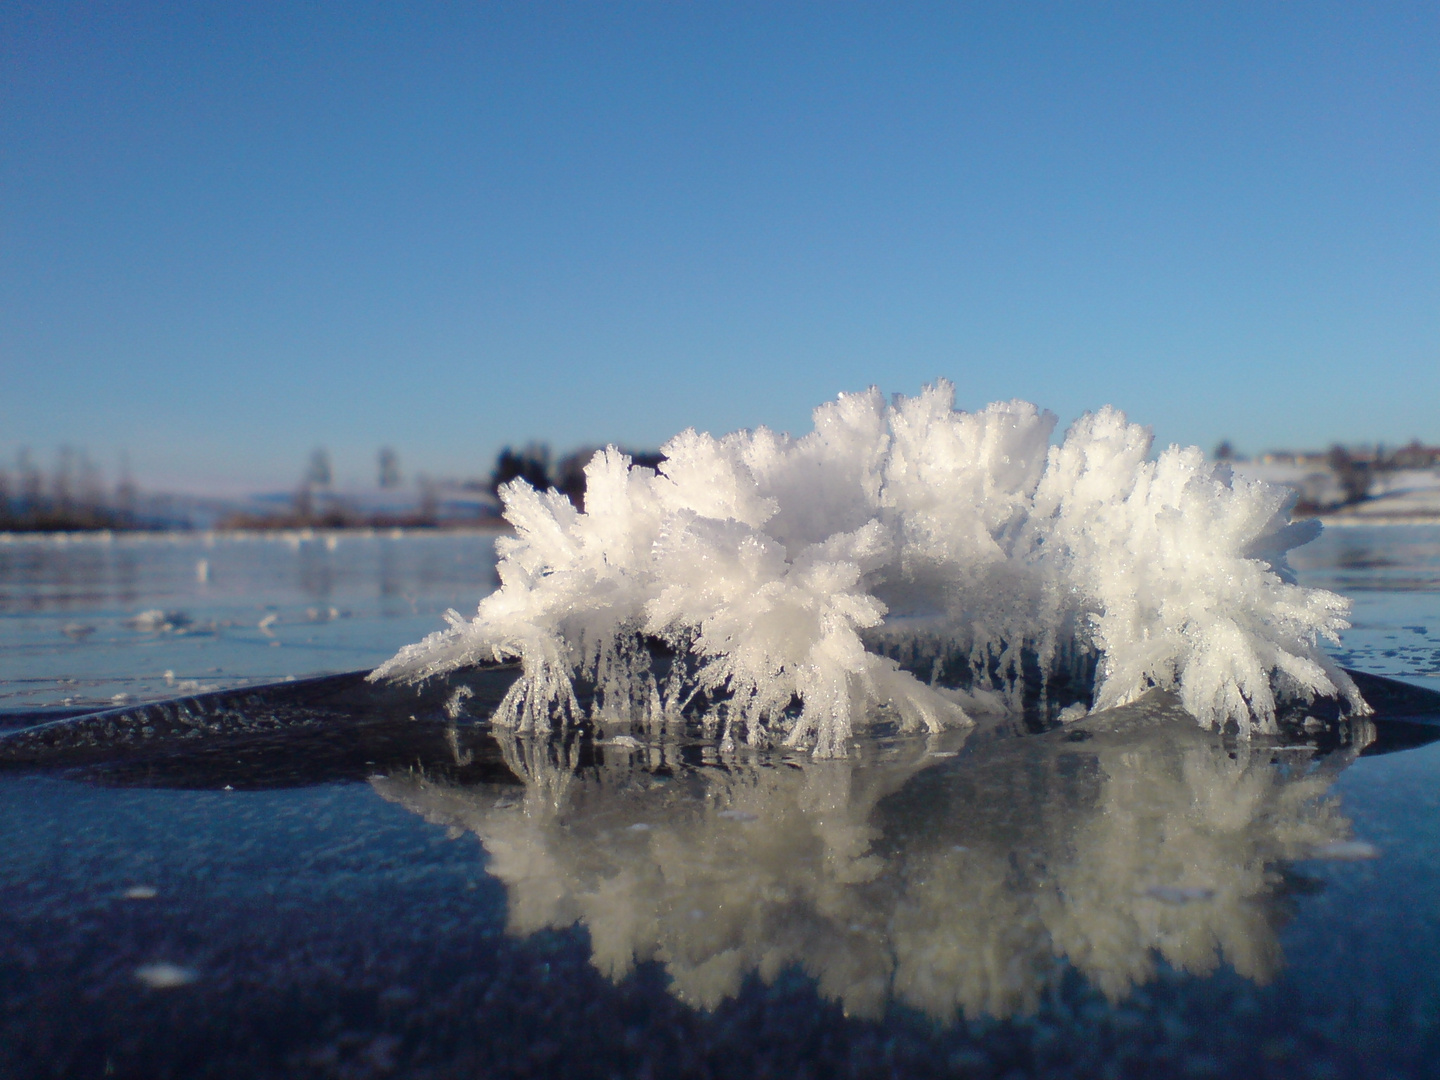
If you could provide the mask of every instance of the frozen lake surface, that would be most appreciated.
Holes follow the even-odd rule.
[[[476,698],[420,697],[371,722],[360,737],[325,729],[191,752],[0,771],[0,1076],[1157,1076],[1440,1076],[1440,748],[1424,725],[1382,721],[1312,745],[1228,744],[1155,705],[1029,738],[998,727],[928,737],[876,736],[843,762],[781,752],[722,756],[697,739],[571,738],[560,744],[498,737],[476,719]],[[10,729],[85,710],[375,665],[495,587],[493,537],[479,534],[14,538],[0,545],[0,718]],[[1440,526],[1335,528],[1291,556],[1302,581],[1352,597],[1355,623],[1337,654],[1346,666],[1440,691]]]
[[[62,711],[162,698],[198,688],[230,687],[292,676],[374,667],[401,646],[434,630],[449,606],[468,611],[496,585],[493,533],[417,532],[407,534],[322,532],[136,535],[74,534],[63,540],[17,535],[0,544],[0,711]]]

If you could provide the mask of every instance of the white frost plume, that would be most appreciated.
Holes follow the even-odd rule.
[[[654,721],[674,719],[699,690],[721,701],[722,743],[813,745],[817,756],[844,756],[853,726],[882,707],[893,710],[906,730],[968,723],[961,697],[935,683],[961,657],[960,683],[976,691],[1000,691],[1014,706],[1024,698],[1026,666],[1042,683],[1096,663],[1095,707],[1123,704],[1156,687],[1174,690],[1203,727],[1234,726],[1240,735],[1274,730],[1277,698],[1343,697],[1352,711],[1367,711],[1353,684],[1317,647],[1346,627],[1347,601],[1293,583],[1284,553],[1315,534],[1288,522],[1289,493],[1207,463],[1198,450],[1172,447],[1149,461],[1150,433],[1111,408],[1082,417],[1052,449],[1053,415],[1024,402],[997,403],[972,414],[953,409],[954,387],[941,380],[915,397],[885,402],[878,390],[842,396],[814,411],[814,432],[798,440],[761,428],[717,438],[688,429],[665,444],[659,471],[637,467],[611,447],[587,466],[586,510],[580,513],[558,492],[539,493],[517,479],[500,492],[516,536],[498,541],[501,588],[483,601],[472,621],[449,612],[450,627],[402,650],[371,677],[419,680],[481,661],[519,658],[524,670],[494,719],[527,732],[581,717],[575,679],[594,685],[595,715]],[[659,640],[675,651],[676,659],[658,678],[647,642]],[[886,653],[902,655],[929,677],[923,682]]]
[[[1102,709],[1131,702],[1154,686],[1176,690],[1184,707],[1207,729],[1235,722],[1241,735],[1275,731],[1276,691],[1286,697],[1343,696],[1353,712],[1369,713],[1352,681],[1317,647],[1319,637],[1335,641],[1346,626],[1349,602],[1335,593],[1296,586],[1284,560],[1286,551],[1318,535],[1318,523],[1289,524],[1293,495],[1286,489],[1234,476],[1227,466],[1207,464],[1198,448],[1169,447],[1153,462],[1145,461],[1150,435],[1115,410],[1107,409],[1080,419],[1051,455],[1036,494],[1029,526],[1031,551],[1052,607],[1064,607],[1063,597],[1078,597],[1100,665],[1092,707]]]

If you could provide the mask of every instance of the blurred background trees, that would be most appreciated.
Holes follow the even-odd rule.
[[[326,447],[315,447],[303,460],[297,485],[286,491],[231,497],[179,496],[139,491],[125,455],[119,455],[113,483],[84,447],[60,446],[46,467],[30,448],[21,447],[7,460],[0,456],[0,532],[154,528],[459,527],[493,523],[499,514],[498,491],[505,484],[519,479],[542,491],[554,488],[585,509],[585,469],[597,448],[585,445],[556,458],[547,444],[532,441],[520,447],[504,446],[488,471],[448,478],[420,472],[405,476],[396,447],[381,446],[373,459],[373,486],[347,487],[337,484],[334,460]],[[1365,502],[1388,491],[1405,471],[1440,470],[1440,449],[1413,441],[1397,448],[1332,446],[1327,452],[1296,454],[1278,451],[1259,458],[1303,465],[1325,481],[1321,496],[1308,501],[1303,492],[1296,512],[1321,513]],[[1215,446],[1212,458],[1245,467],[1246,460],[1227,439]],[[656,468],[663,459],[658,450],[625,450],[635,465]]]
[[[578,509],[584,510],[585,477],[584,470],[599,448],[583,447],[573,451],[556,461],[552,468],[550,450],[547,444],[531,443],[518,452],[507,446],[501,451],[491,475],[489,490],[496,495],[502,485],[516,479],[522,479],[538,490],[543,491],[553,488],[566,495]],[[621,450],[631,458],[633,465],[654,468],[664,459],[658,450]]]
[[[0,531],[61,531],[126,528],[135,526],[135,490],[126,466],[122,464],[119,481],[113,491],[106,488],[103,472],[83,449],[62,445],[56,452],[54,467],[47,475],[36,462],[29,448],[22,447],[15,456],[13,470],[0,465]]]

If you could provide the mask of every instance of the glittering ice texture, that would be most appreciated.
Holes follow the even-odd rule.
[[[1054,415],[1021,401],[995,403],[973,414],[953,409],[954,387],[942,380],[913,398],[849,393],[814,410],[814,431],[799,440],[761,428],[717,438],[688,429],[667,442],[659,471],[637,467],[612,447],[589,463],[584,513],[560,494],[513,481],[500,492],[515,535],[498,541],[500,584],[471,621],[449,612],[450,627],[400,651],[371,678],[420,680],[480,661],[519,658],[524,672],[496,714],[497,722],[536,732],[581,718],[576,679],[594,687],[592,710],[601,718],[673,719],[700,692],[723,743],[812,745],[817,756],[842,756],[856,724],[882,709],[911,729],[966,723],[975,708],[1018,707],[1027,681],[1094,669],[1092,707],[1124,705],[1155,687],[1173,691],[1203,728],[1232,726],[1241,737],[1275,729],[1277,701],[1339,696],[1353,713],[1368,711],[1355,686],[1317,646],[1347,627],[1348,601],[1330,592],[1298,587],[1284,562],[1288,550],[1315,537],[1318,527],[1289,521],[1290,491],[1237,476],[1192,448],[1170,447],[1150,460],[1151,434],[1110,407],[1080,418],[1053,448]],[[913,674],[928,656],[934,672],[961,656],[966,676],[949,687]],[[648,641],[668,644],[676,660],[657,672]]]

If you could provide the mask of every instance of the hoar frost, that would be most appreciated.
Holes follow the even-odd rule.
[[[716,438],[689,429],[667,442],[658,471],[636,466],[612,447],[589,463],[583,513],[556,491],[540,493],[518,479],[500,490],[515,536],[498,539],[500,588],[482,601],[473,621],[448,612],[449,628],[403,649],[370,676],[417,681],[482,661],[520,659],[523,672],[495,713],[495,722],[533,732],[582,718],[575,680],[593,685],[596,716],[672,720],[702,691],[722,743],[813,745],[817,756],[842,756],[856,723],[885,709],[909,729],[968,723],[975,707],[1020,707],[1028,685],[1094,669],[1093,709],[1125,705],[1155,687],[1170,690],[1205,729],[1233,725],[1240,737],[1275,731],[1277,700],[1341,697],[1353,713],[1369,712],[1352,682],[1317,646],[1347,627],[1348,602],[1334,593],[1297,586],[1285,563],[1286,551],[1315,537],[1318,524],[1289,522],[1291,493],[1207,462],[1199,449],[1172,446],[1151,461],[1151,433],[1109,407],[1077,420],[1058,447],[1049,445],[1056,417],[1020,400],[995,404],[973,414],[953,409],[954,386],[944,381],[887,404],[877,389],[843,396],[814,410],[814,431],[799,440],[761,428]],[[653,641],[674,652],[667,666],[652,663]]]

